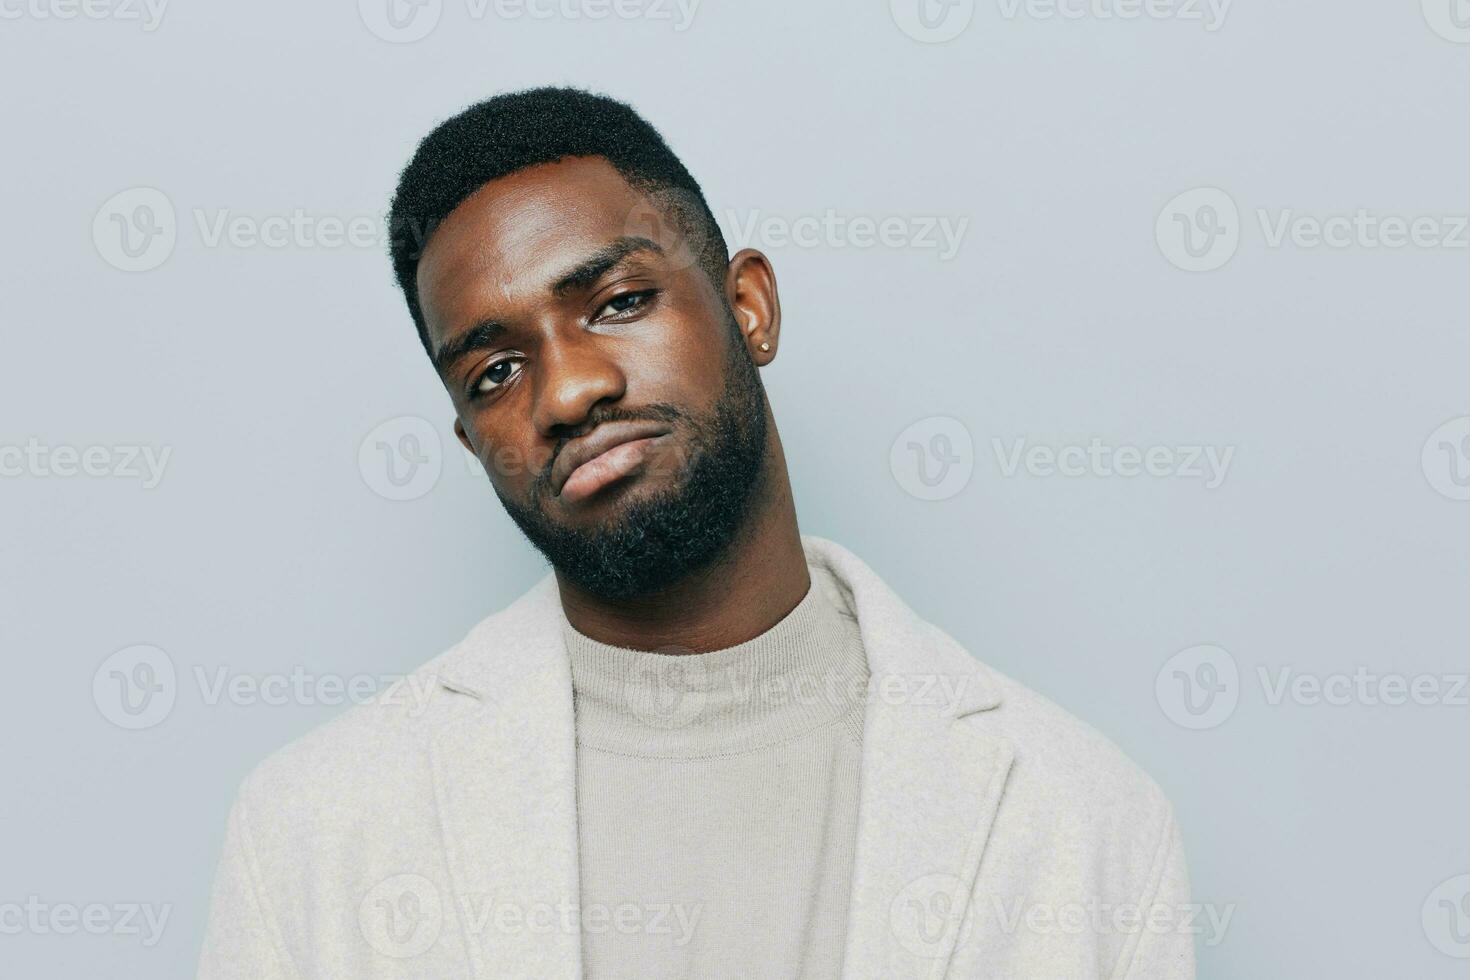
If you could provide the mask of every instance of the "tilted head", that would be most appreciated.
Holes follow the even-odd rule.
[[[738,534],[762,494],[768,445],[765,397],[756,368],[773,358],[780,317],[774,277],[766,257],[746,250],[732,259],[698,185],[653,128],[624,103],[573,89],[543,88],[493,97],[444,122],[426,137],[401,175],[389,216],[393,266],[422,341],[455,405],[458,438],[480,459],[506,511],[560,572],[593,595],[620,600],[654,593],[719,559]]]

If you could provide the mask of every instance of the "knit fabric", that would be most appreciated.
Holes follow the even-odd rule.
[[[794,609],[764,633],[735,647],[699,654],[624,649],[597,642],[564,625],[573,683],[576,736],[576,779],[583,958],[588,978],[836,977],[842,962],[856,829],[867,662],[857,621],[827,569],[811,566],[812,587]]]

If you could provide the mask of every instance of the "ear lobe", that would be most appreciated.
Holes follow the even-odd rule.
[[[757,250],[745,248],[732,257],[728,266],[726,286],[728,301],[739,323],[750,354],[758,365],[768,364],[774,357],[781,323],[779,300],[774,272],[768,258]]]

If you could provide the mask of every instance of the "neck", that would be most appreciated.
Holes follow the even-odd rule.
[[[741,644],[769,630],[799,604],[811,586],[780,439],[767,406],[768,446],[764,478],[766,491],[726,553],[713,564],[656,595],[612,603],[592,595],[557,573],[561,602],[569,623],[580,633],[605,644],[632,649],[701,653]]]

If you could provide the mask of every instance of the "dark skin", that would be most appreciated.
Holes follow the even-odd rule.
[[[761,367],[773,361],[778,349],[781,307],[769,258],[749,248],[730,258],[721,295],[669,224],[645,221],[652,203],[602,158],[580,157],[532,167],[488,183],[458,206],[432,234],[418,267],[417,285],[432,352],[457,414],[454,429],[461,442],[481,460],[498,494],[525,503],[559,447],[594,428],[589,417],[611,406],[633,412],[654,404],[669,404],[693,415],[708,414],[722,390],[730,331],[722,305],[727,302],[741,331],[744,354]],[[583,634],[609,644],[641,650],[676,648],[699,653],[724,648],[755,638],[788,615],[810,587],[784,455],[768,401],[762,397],[768,433],[763,469],[766,489],[724,559],[653,597],[611,604],[557,573],[561,602],[571,624]],[[678,479],[690,452],[686,432],[678,426],[657,441],[647,466],[575,504],[549,496],[546,511],[559,522],[596,524],[633,499]]]

